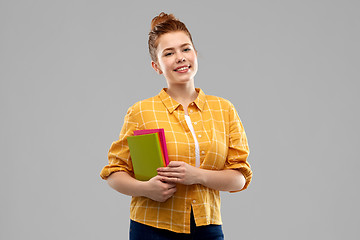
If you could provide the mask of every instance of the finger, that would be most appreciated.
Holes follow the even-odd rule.
[[[164,193],[164,195],[165,201],[171,197],[173,196],[176,191],[176,189],[172,189]]]
[[[176,184],[168,182],[165,182],[167,190],[168,189],[176,188]]]
[[[162,176],[158,174],[159,175],[157,175],[154,177],[152,178],[155,179],[158,181],[164,182],[165,181],[164,176]]]
[[[164,184],[166,184],[165,187],[169,188],[177,185],[175,184],[174,183],[169,181],[170,179],[169,177],[157,175],[158,176],[158,180],[162,182]]]
[[[157,169],[157,172],[160,173],[174,172],[178,172],[180,171],[179,167],[164,167],[166,168],[161,168]]]
[[[168,165],[168,167],[178,167],[182,165],[184,163],[180,161],[171,161]]]
[[[176,188],[173,188],[169,190],[169,194],[173,195],[177,190]]]
[[[158,170],[156,171],[162,171],[166,169],[166,167],[161,167],[156,169]]]
[[[176,186],[176,184],[175,184],[173,180],[172,182],[172,177],[163,176],[159,175],[157,175],[159,179],[162,183],[167,184],[169,186]]]
[[[173,185],[175,185],[174,182],[173,178],[164,176],[162,176],[162,182],[166,184]]]
[[[164,171],[168,171],[176,167],[175,165],[167,165],[169,166],[159,168],[156,170]]]
[[[181,173],[175,172],[158,172],[158,175],[162,177],[173,178],[181,178]]]
[[[181,180],[179,178],[169,177],[163,177],[165,178],[165,182],[169,184],[172,184],[176,186],[177,183],[181,183]]]
[[[172,185],[172,187],[168,189],[168,191],[173,192],[177,191],[176,190],[176,186],[175,183],[173,187]]]

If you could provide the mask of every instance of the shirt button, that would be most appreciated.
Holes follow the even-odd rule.
[[[191,201],[194,203],[196,203],[196,200]]]
[[[200,138],[203,136],[200,134],[197,136]]]
[[[191,113],[194,111],[192,110],[188,111]]]
[[[205,153],[205,151],[201,151],[201,154],[204,155]]]
[[[194,105],[193,101],[191,104],[192,105]]]

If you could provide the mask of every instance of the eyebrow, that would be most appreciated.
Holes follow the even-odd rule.
[[[188,45],[192,46],[191,45],[190,43],[185,43],[181,45],[180,44],[180,48],[184,47]],[[174,48],[167,48],[162,51],[163,52],[170,50],[174,50]]]

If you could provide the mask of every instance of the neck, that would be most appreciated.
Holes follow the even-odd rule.
[[[194,84],[183,84],[179,85],[168,85],[167,93],[175,100],[184,106],[186,106],[190,103],[194,101],[197,97],[198,93],[196,92]]]

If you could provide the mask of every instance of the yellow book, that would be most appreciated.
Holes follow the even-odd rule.
[[[163,155],[158,134],[153,132],[152,134],[148,134],[133,136],[129,136],[127,139],[129,147],[135,178],[142,181],[146,181],[157,175],[157,168],[164,167]]]

